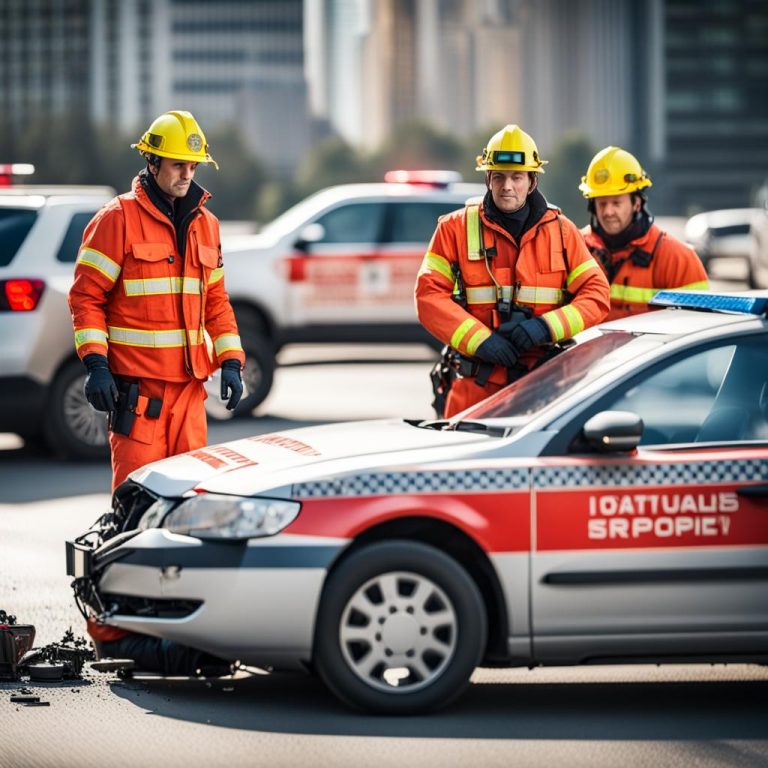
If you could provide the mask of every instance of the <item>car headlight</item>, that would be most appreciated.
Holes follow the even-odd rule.
[[[685,238],[690,242],[697,242],[706,239],[709,231],[709,226],[706,216],[695,215],[689,219],[685,226]]]
[[[142,531],[151,528],[155,528],[160,526],[166,514],[178,503],[178,499],[161,497],[156,500],[144,513],[140,519],[137,528]]]
[[[293,501],[254,497],[244,497],[204,493],[184,501],[166,517],[163,527],[175,533],[190,535],[205,539],[222,539],[237,540],[275,535],[296,519],[300,509],[300,503]]]

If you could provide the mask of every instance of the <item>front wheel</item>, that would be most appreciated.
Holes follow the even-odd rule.
[[[315,642],[315,664],[322,679],[337,696],[349,705],[373,712],[389,714],[420,713],[444,706],[456,698],[464,689],[485,648],[487,627],[485,607],[476,585],[460,564],[436,548],[418,542],[390,541],[367,546],[350,555],[328,577],[318,613]]]
[[[53,452],[63,458],[86,460],[100,460],[109,458],[109,450],[107,432],[107,414],[94,409],[85,398],[84,387],[86,371],[80,359],[72,359],[63,366],[56,376],[50,388],[46,406],[44,433],[46,442]]]

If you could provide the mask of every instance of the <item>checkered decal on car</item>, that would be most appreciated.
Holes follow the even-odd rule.
[[[755,459],[657,464],[623,464],[596,466],[570,466],[534,468],[534,484],[538,489],[553,488],[607,486],[620,487],[692,485],[701,485],[758,481],[768,479],[768,460]]]
[[[449,492],[492,492],[528,489],[528,468],[516,469],[483,469],[464,471],[406,472],[387,472],[352,475],[326,480],[302,483],[295,486],[294,494],[299,498],[378,496],[392,494],[442,493]]]

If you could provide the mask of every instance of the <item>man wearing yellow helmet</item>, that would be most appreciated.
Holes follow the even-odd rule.
[[[415,292],[419,320],[431,334],[447,345],[441,362],[432,373],[437,415],[450,416],[476,403],[527,372],[547,355],[554,344],[602,320],[609,308],[608,284],[600,267],[589,254],[575,225],[547,202],[537,188],[538,176],[545,169],[533,139],[516,125],[508,125],[492,137],[477,160],[477,170],[485,173],[487,192],[482,201],[470,201],[466,207],[441,217],[418,275]]]
[[[652,186],[651,180],[633,155],[618,147],[609,146],[597,153],[592,160],[579,188],[587,200],[592,223],[581,230],[588,247],[605,271],[610,283],[611,301],[610,319],[647,311],[650,300],[660,289],[705,290],[709,287],[706,272],[695,251],[656,226],[646,206],[646,196],[643,190]]]
[[[158,117],[135,145],[148,164],[133,180],[131,191],[112,199],[87,225],[75,268],[75,279],[69,295],[77,352],[88,370],[84,394],[95,409],[109,412],[109,438],[112,461],[114,491],[134,470],[150,462],[205,446],[207,439],[204,382],[219,365],[222,369],[222,398],[229,397],[228,407],[234,409],[242,393],[241,370],[244,360],[235,319],[225,288],[218,219],[204,207],[211,195],[193,180],[199,163],[215,164],[200,126],[188,111],[170,111]],[[221,662],[184,646],[101,625],[89,617],[88,630],[102,654],[134,659],[141,670],[188,675],[202,664]]]
[[[134,470],[148,462],[204,446],[207,439],[203,384],[215,368],[222,366],[222,380],[231,394],[228,407],[234,408],[242,392],[241,369],[244,359],[234,314],[224,287],[218,219],[204,207],[211,195],[193,180],[199,163],[215,164],[200,126],[189,112],[175,111],[160,115],[133,147],[140,151],[148,166],[134,178],[131,191],[113,199],[87,225],[76,265],[74,282],[69,295],[77,351],[88,371],[84,394],[95,409],[110,412],[110,440],[114,489]],[[206,336],[213,342],[213,355],[209,352]]]

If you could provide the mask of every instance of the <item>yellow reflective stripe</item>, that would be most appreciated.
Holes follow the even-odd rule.
[[[109,326],[108,331],[109,339],[111,343],[133,346],[157,348],[182,347],[187,345],[187,333],[184,329],[162,330],[164,331],[146,330]],[[189,331],[190,344],[194,345],[202,343],[202,333],[198,331]]]
[[[201,294],[201,284],[199,278],[184,277],[182,282],[182,277],[161,277],[159,278],[133,279],[123,281],[126,296],[139,296],[154,295],[177,294],[182,292],[186,294]]]
[[[112,282],[116,281],[120,273],[121,269],[120,265],[115,262],[104,254],[94,249],[88,248],[81,248],[77,259],[78,263],[92,267],[107,277]]]
[[[559,341],[566,338],[566,333],[558,314],[558,310],[553,310],[540,315],[541,319],[545,321],[549,327],[553,341]]]
[[[471,260],[480,260],[480,238],[479,209],[479,205],[472,205],[466,207],[466,218],[467,240],[468,258]]]
[[[189,329],[191,330],[187,330],[187,336],[189,340],[190,345],[194,346],[202,344],[206,342],[205,335],[205,331],[201,329],[199,330]]]
[[[223,267],[219,267],[212,270],[209,279],[209,285],[213,284],[223,279],[224,275],[224,271]]]
[[[656,288],[641,288],[632,286],[616,284],[612,284],[610,288],[610,293],[611,299],[632,303],[644,304],[649,302],[657,292],[662,289]]]
[[[670,290],[695,291],[703,290],[708,292],[709,288],[709,284],[708,280],[705,280],[684,285]]]
[[[213,343],[215,352],[217,356],[221,355],[223,352],[232,350],[237,351],[242,351],[241,341],[239,335],[233,334],[225,334],[216,338]]]
[[[573,269],[568,276],[567,281],[567,285],[570,286],[572,282],[578,278],[581,274],[587,270],[592,268],[599,269],[598,263],[592,258],[590,258]]]
[[[530,286],[519,286],[516,297],[518,302],[530,304],[561,304],[563,297],[562,290],[557,288]],[[497,290],[496,286],[475,286],[466,288],[468,304],[494,303],[498,297],[509,301],[512,296],[512,286],[500,286]]]
[[[467,304],[472,304],[495,303],[497,299],[497,291],[495,286],[485,286],[481,287],[466,287]],[[511,294],[511,289],[507,287],[507,299]]]
[[[474,355],[478,347],[491,335],[491,331],[484,327],[472,334],[466,346],[467,354],[471,356]]]
[[[468,318],[462,322],[454,332],[450,341],[450,346],[457,350],[461,342],[465,336],[477,321],[472,318]]]
[[[556,288],[540,287],[528,286],[522,286],[518,289],[517,300],[524,303],[543,304],[561,304],[563,299],[562,289]]]
[[[419,275],[423,274],[428,271],[435,271],[444,276],[453,283],[454,275],[449,261],[445,258],[432,252],[426,252],[419,271]]]
[[[78,349],[85,344],[90,343],[96,343],[107,347],[107,333],[101,329],[95,328],[84,328],[76,330],[74,334],[76,347]]]
[[[567,319],[570,330],[570,337],[584,330],[585,324],[582,316],[577,308],[570,304],[562,307],[561,310]]]

